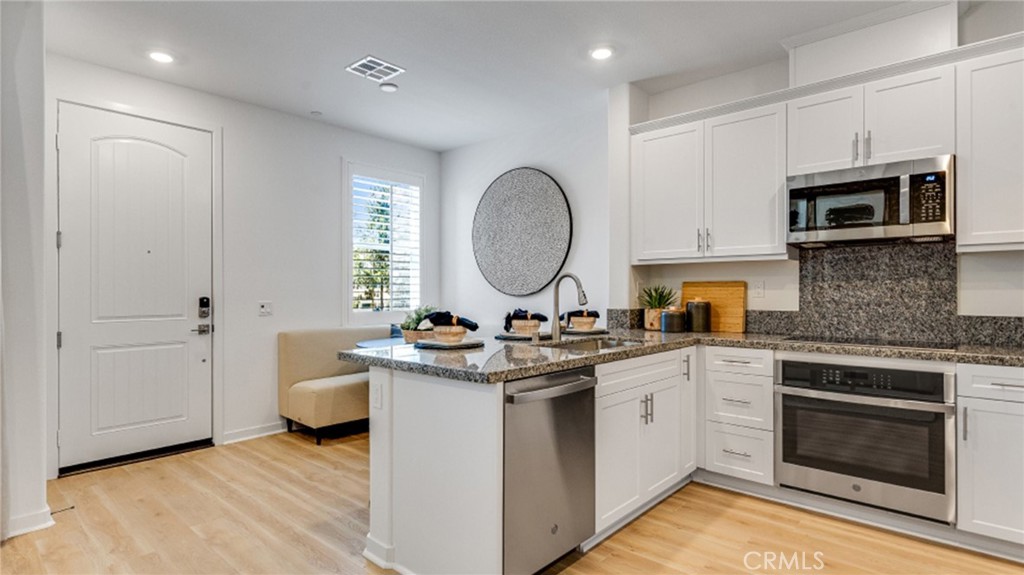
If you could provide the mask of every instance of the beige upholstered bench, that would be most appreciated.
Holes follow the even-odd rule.
[[[354,349],[358,341],[389,337],[389,326],[317,329],[280,332],[278,338],[279,413],[286,419],[289,432],[295,422],[314,430],[317,444],[321,443],[320,429],[327,426],[368,418],[368,370],[365,366],[337,360],[338,350]]]

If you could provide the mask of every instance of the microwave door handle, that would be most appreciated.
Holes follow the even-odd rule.
[[[899,176],[899,224],[911,224],[911,201],[910,196],[911,192],[910,187],[910,176],[906,174]]]

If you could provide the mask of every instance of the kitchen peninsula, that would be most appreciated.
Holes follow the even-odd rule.
[[[583,368],[596,370],[600,400],[600,385],[615,385],[628,377],[628,370],[676,369],[679,378],[699,373],[695,345],[715,349],[784,351],[968,364],[1024,366],[1024,350],[981,346],[934,349],[808,341],[778,335],[665,333],[636,330],[613,330],[612,336],[630,343],[601,350],[580,350],[555,344],[505,343],[482,331],[478,336],[487,343],[483,348],[461,351],[421,350],[409,345],[338,352],[339,359],[370,365],[371,507],[365,555],[380,566],[413,573],[503,573],[504,461],[504,423],[507,382]],[[638,507],[637,514],[686,483],[693,468],[693,455],[697,414],[694,376],[692,384],[680,386],[677,423],[684,438],[675,469],[656,480],[647,507]],[[612,511],[602,516],[599,488],[595,541],[615,531],[636,514]],[[656,409],[661,423],[676,414]],[[583,337],[562,342],[595,341],[603,338]],[[596,468],[601,469],[601,447]]]

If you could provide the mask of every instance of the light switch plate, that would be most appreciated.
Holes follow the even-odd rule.
[[[271,301],[258,301],[258,316],[262,317],[273,316],[273,306]]]

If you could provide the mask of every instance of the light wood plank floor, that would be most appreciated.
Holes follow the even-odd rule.
[[[0,571],[5,575],[36,573],[84,574],[89,573],[387,573],[360,556],[368,521],[368,434],[326,440],[319,449],[308,436],[284,434],[53,480],[47,487],[56,527],[14,538],[0,546]],[[1022,575],[1022,566],[704,486],[691,484],[583,557],[573,553],[548,570],[548,574],[768,573],[1005,574]],[[794,567],[768,566],[753,555],[745,568],[744,555],[749,552],[806,553],[804,564]],[[824,568],[815,571],[814,551],[821,551]]]

